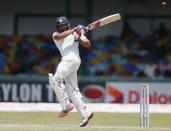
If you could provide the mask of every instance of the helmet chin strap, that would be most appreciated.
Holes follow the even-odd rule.
[[[70,29],[70,23],[68,23],[68,29]]]

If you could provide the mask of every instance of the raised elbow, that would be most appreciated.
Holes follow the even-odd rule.
[[[90,42],[87,42],[87,48],[90,48],[91,46]]]
[[[87,39],[85,42],[85,46],[86,48],[90,48],[91,46],[91,44],[89,40]]]

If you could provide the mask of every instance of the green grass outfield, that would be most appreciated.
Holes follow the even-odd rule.
[[[94,117],[86,127],[79,127],[80,119],[78,113],[71,113],[66,117],[61,119],[57,118],[58,113],[50,112],[0,112],[0,131],[147,131],[171,131],[171,114],[150,114],[150,126],[152,126],[148,129],[141,129],[139,126],[139,114],[135,114],[115,113],[94,113]]]

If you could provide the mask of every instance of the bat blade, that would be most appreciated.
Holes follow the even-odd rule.
[[[105,17],[90,24],[86,27],[88,30],[93,30],[97,28],[110,23],[113,22],[117,21],[121,19],[121,15],[118,13],[116,14],[115,14]]]

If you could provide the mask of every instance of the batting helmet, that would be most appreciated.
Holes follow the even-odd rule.
[[[63,25],[67,25],[67,30],[70,29],[70,22],[66,17],[63,16],[59,17],[56,19],[56,26],[59,32],[59,27]]]

